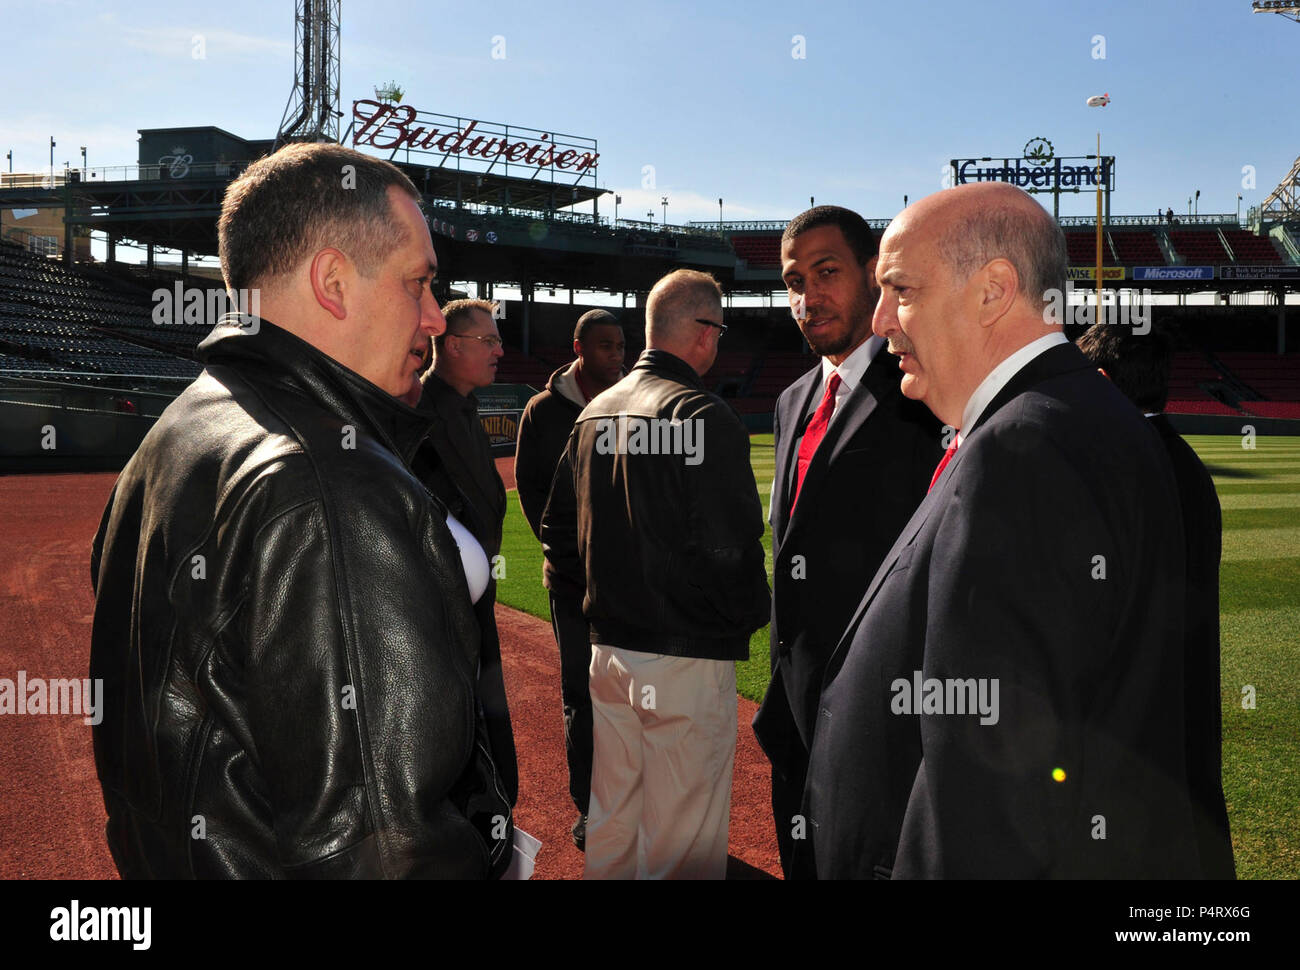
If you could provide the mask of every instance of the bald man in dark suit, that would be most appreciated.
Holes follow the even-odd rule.
[[[796,856],[811,849],[817,876],[825,878],[1188,878],[1199,872],[1183,744],[1183,653],[1184,553],[1176,487],[1153,430],[1046,316],[1046,301],[1064,291],[1065,246],[1058,226],[1029,195],[1003,183],[983,183],[946,190],[915,204],[894,220],[882,239],[876,275],[882,289],[872,328],[901,360],[902,391],[958,430],[926,496],[883,561],[827,666],[812,745],[805,799],[811,839],[796,845]]]

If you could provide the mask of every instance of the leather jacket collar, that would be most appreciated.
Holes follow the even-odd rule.
[[[702,390],[705,388],[699,376],[687,362],[666,350],[648,348],[643,351],[631,370],[647,370],[685,385]]]
[[[233,365],[245,372],[257,370],[276,385],[314,400],[331,413],[375,436],[408,464],[432,425],[432,420],[331,358],[310,343],[262,318],[242,327],[236,313],[220,321],[198,347],[198,358],[206,365]]]

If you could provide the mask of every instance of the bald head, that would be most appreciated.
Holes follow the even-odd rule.
[[[1065,291],[1065,250],[1063,236],[1051,216],[1024,191],[1003,183],[978,183],[945,190],[925,198],[899,215],[882,237],[876,275],[883,291],[873,319],[873,331],[889,340],[889,349],[900,357],[904,395],[921,400],[944,422],[961,429],[965,405],[982,380],[1003,360],[1028,343],[1061,329],[1046,322],[1044,308],[1051,299],[1050,290]]]
[[[960,283],[995,259],[1004,259],[1014,268],[1019,295],[1036,311],[1041,311],[1053,290],[1064,293],[1067,259],[1064,236],[1050,214],[1027,193],[1008,183],[990,182],[963,185],[928,196],[901,214],[889,227],[889,233],[922,227],[932,231],[937,250]]]
[[[704,374],[715,360],[721,329],[699,322],[705,320],[722,324],[722,291],[717,281],[710,275],[699,271],[682,269],[670,273],[658,281],[650,292],[646,307],[646,342],[648,348],[665,350],[686,361],[700,374]]]

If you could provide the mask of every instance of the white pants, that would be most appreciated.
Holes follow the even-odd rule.
[[[734,662],[672,657],[593,644],[590,675],[594,744],[590,805],[586,831],[584,879],[724,879],[726,871],[731,790],[737,731],[737,706]]]

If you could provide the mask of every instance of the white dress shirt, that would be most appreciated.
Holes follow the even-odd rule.
[[[831,363],[828,358],[822,357],[822,380],[820,391],[815,400],[820,403],[831,374],[835,372],[839,373],[841,381],[836,393],[835,406],[831,420],[832,424],[840,413],[844,402],[862,380],[866,371],[877,354],[885,345],[885,339],[874,334],[861,344],[838,366]]]
[[[1054,332],[1032,341],[1010,355],[995,367],[978,386],[968,400],[963,410],[961,428],[955,439],[959,448],[962,443],[967,430],[973,428],[989,404],[1014,376],[1034,359],[1053,347],[1069,342],[1062,332]]]

